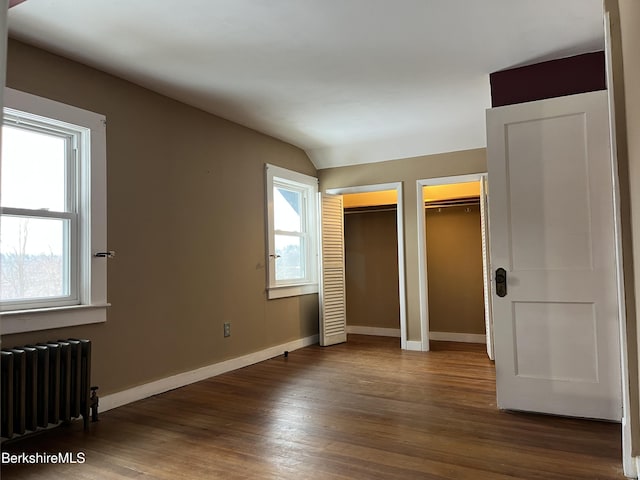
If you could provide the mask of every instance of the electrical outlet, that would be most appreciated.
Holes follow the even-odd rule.
[[[230,332],[230,324],[231,323],[228,322],[224,323],[224,337],[229,337],[231,333]]]

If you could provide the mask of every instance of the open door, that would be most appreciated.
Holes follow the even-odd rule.
[[[620,421],[622,403],[616,259],[615,254],[613,190],[609,135],[607,91],[589,93],[496,108],[487,111],[490,227],[492,273],[495,282],[492,295],[498,407],[503,408]]]
[[[320,224],[319,272],[320,276],[319,301],[320,305],[320,346],[327,346],[347,341],[346,324],[346,305],[345,282],[344,253],[344,217],[342,196],[338,195],[319,194]]]
[[[482,250],[483,278],[484,305],[485,325],[486,345],[488,357],[494,361],[493,332],[493,325],[491,301],[491,267],[489,264],[489,242],[487,192],[487,180],[485,176],[480,179],[480,206]]]

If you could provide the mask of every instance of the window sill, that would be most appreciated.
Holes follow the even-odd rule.
[[[80,305],[15,311],[0,312],[1,326],[1,331],[2,335],[28,332],[81,325],[106,322],[106,312],[107,308],[111,304]]]
[[[274,299],[281,298],[304,295],[309,294],[318,293],[318,283],[313,284],[295,285],[275,287],[271,287],[267,289],[267,295],[268,299]]]

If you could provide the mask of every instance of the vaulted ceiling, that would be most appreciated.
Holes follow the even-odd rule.
[[[183,102],[302,147],[318,168],[378,161],[481,147],[485,145],[485,109],[490,106],[489,73],[514,66],[603,49],[602,0],[181,0],[28,0],[9,9],[9,31],[11,36],[113,74]]]

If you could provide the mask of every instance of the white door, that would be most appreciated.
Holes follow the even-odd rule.
[[[494,332],[498,404],[500,408],[615,420],[621,419],[621,388],[612,179],[606,91],[601,91],[487,110],[489,200]],[[506,280],[506,294],[500,297],[496,273],[503,267]]]
[[[319,298],[320,306],[320,345],[325,346],[341,343],[347,341],[346,326],[346,304],[344,254],[344,217],[342,196],[338,195],[319,194],[320,216],[320,229],[321,239],[319,264],[320,278]]]

